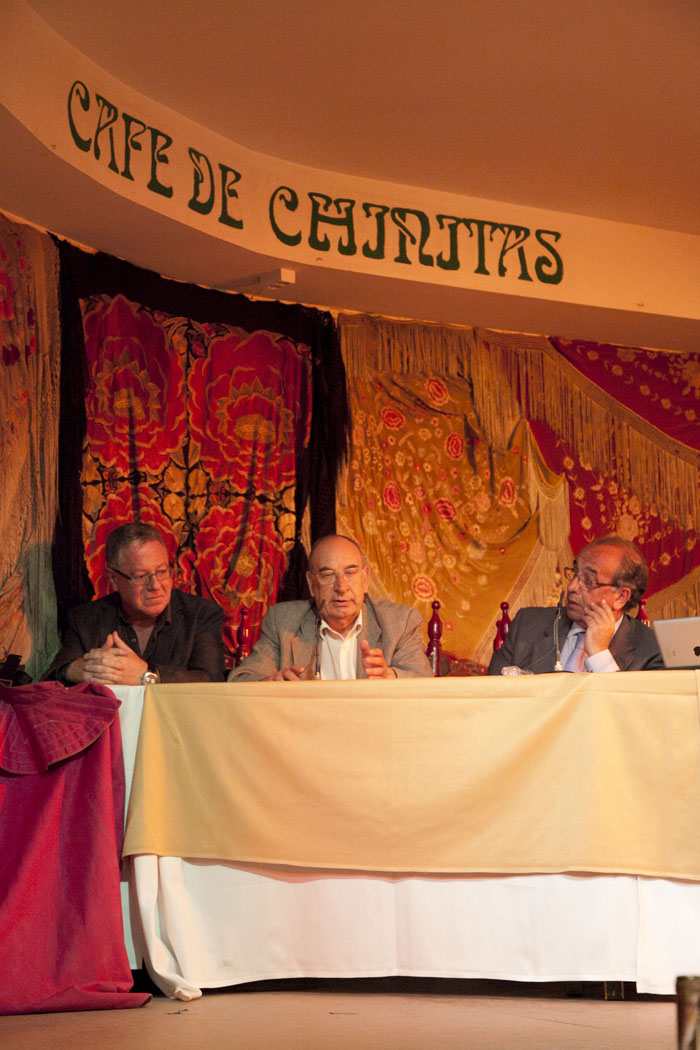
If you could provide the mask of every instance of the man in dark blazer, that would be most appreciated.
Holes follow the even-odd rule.
[[[116,527],[108,536],[105,549],[108,575],[114,593],[71,610],[62,647],[43,678],[58,680],[68,685],[80,682],[92,682],[107,685],[134,685],[161,682],[224,681],[223,612],[215,603],[174,588],[168,553],[160,533],[151,525],[137,522]]]
[[[251,654],[229,677],[230,681],[330,679],[421,677],[433,674],[425,653],[420,613],[414,608],[388,601],[372,601],[367,595],[369,569],[360,547],[347,537],[332,535],[320,540],[311,548],[307,578],[312,600],[283,602],[270,608],[263,621],[261,635]]]
[[[503,644],[493,655],[487,672],[492,675],[501,674],[504,668],[514,667],[537,674],[558,670],[581,671],[618,671],[663,669],[664,665],[653,630],[627,614],[626,610],[637,605],[647,586],[647,567],[641,552],[631,543],[616,536],[608,536],[594,541],[580,552],[572,569],[567,570],[568,582],[564,600],[555,608],[523,608],[516,614]]]

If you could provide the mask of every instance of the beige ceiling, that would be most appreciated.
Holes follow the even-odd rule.
[[[232,141],[265,154],[329,170],[493,200],[627,222],[700,235],[700,0],[327,0],[118,0],[30,0],[32,8],[58,33],[118,79]],[[0,207],[67,237],[172,276],[226,289],[240,278],[287,262],[258,257],[151,213],[107,191],[54,157],[0,107]],[[588,308],[299,266],[291,298],[321,306],[658,346],[700,349],[699,322]]]

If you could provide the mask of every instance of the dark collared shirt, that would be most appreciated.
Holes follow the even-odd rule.
[[[101,647],[110,633],[117,631],[122,640],[149,664],[150,669],[157,670],[163,682],[223,681],[225,675],[222,633],[224,612],[213,602],[173,588],[169,605],[159,616],[142,654],[134,627],[124,619],[118,594],[114,593],[72,610],[69,614],[69,624],[61,648],[43,679],[58,680],[70,686],[64,672],[70,663],[92,649]]]

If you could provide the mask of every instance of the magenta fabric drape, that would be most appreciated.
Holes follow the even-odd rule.
[[[0,1014],[137,1007],[150,999],[146,993],[131,993],[132,979],[123,938],[119,860],[123,835],[124,775],[118,717],[119,702],[109,690],[98,686],[77,686],[69,690],[55,682],[12,688],[0,687],[0,951],[5,962],[0,989]]]

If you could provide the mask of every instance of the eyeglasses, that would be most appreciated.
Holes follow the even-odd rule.
[[[134,586],[138,587],[142,587],[148,584],[154,579],[161,583],[163,583],[172,576],[172,566],[162,568],[150,573],[139,574],[132,576],[126,574],[117,568],[110,566],[111,571],[117,574]]]
[[[598,580],[594,573],[584,570],[579,571],[577,567],[566,567],[563,571],[564,576],[568,582],[572,582],[575,578],[579,583],[582,589],[589,591],[603,587],[610,587],[617,588],[619,585],[614,582],[602,582]]]
[[[360,575],[362,571],[362,567],[358,566],[350,566],[345,569],[336,571],[335,570],[325,569],[312,573],[320,582],[323,586],[334,584],[338,579],[342,578],[349,583],[353,583]]]

